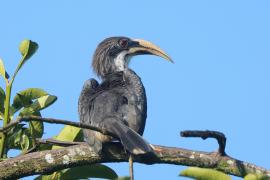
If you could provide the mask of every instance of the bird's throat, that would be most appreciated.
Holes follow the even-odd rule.
[[[115,64],[116,71],[123,71],[128,68],[127,59],[127,53],[129,52],[125,51],[123,51],[117,55],[114,60],[114,64]]]

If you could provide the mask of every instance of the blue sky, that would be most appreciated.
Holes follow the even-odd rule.
[[[133,58],[130,66],[141,77],[147,91],[148,103],[148,117],[144,137],[153,144],[181,147],[197,150],[212,151],[217,149],[217,144],[214,140],[186,139],[179,137],[179,131],[195,129],[202,130],[208,129],[223,131],[227,137],[227,153],[236,158],[270,168],[270,161],[268,157],[270,146],[268,142],[270,111],[270,60],[270,27],[269,23],[270,13],[270,1],[150,1],[93,1],[51,0],[39,2],[33,0],[17,1],[10,0],[0,3],[0,56],[4,61],[9,74],[14,71],[20,57],[17,47],[20,41],[26,38],[31,39],[39,43],[39,50],[23,68],[18,75],[13,88],[13,93],[29,87],[40,87],[57,96],[58,100],[53,106],[43,112],[43,116],[66,119],[77,121],[77,101],[83,82],[90,77],[95,77],[90,67],[91,58],[97,44],[106,37],[120,35],[148,40],[162,47],[174,60],[175,64],[168,63],[160,58],[152,56],[142,56]],[[154,165],[150,166],[135,164],[135,175],[137,179],[184,179],[176,176],[184,167],[169,165]],[[124,163],[110,164],[121,175],[128,175],[128,164]],[[46,125],[46,138],[57,134],[62,127],[58,125]],[[1,79],[0,86],[4,85]]]

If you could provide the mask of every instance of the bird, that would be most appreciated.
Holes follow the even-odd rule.
[[[134,39],[122,36],[117,36],[104,39],[97,47],[93,55],[92,66],[93,70],[101,80],[100,82],[93,78],[86,80],[83,86],[78,103],[78,107],[80,122],[104,129],[114,135],[114,137],[95,131],[87,129],[83,129],[83,132],[85,140],[97,153],[101,153],[103,144],[112,141],[120,141],[126,151],[132,154],[139,155],[153,152],[152,146],[145,140],[142,137],[145,127],[147,115],[147,99],[145,89],[140,77],[129,67],[130,60],[135,56],[140,55],[154,55],[159,56],[169,61],[173,62],[172,60],[162,49],[150,42],[142,39]]]

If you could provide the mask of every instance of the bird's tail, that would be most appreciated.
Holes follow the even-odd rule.
[[[151,147],[148,142],[145,141],[140,135],[130,128],[121,122],[118,121],[110,118],[110,120],[104,123],[104,128],[117,136],[120,140],[125,149],[131,153],[136,155],[140,154],[144,154],[153,152],[152,148]]]

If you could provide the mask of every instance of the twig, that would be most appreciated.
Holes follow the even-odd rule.
[[[6,126],[2,128],[0,128],[0,132],[4,132],[8,131],[11,127],[13,127],[18,124],[24,121],[24,122],[35,121],[39,121],[54,124],[63,124],[72,126],[82,128],[88,129],[100,132],[103,134],[111,136],[115,138],[117,138],[115,135],[104,129],[103,129],[83,123],[70,121],[59,119],[49,118],[45,118],[37,116],[29,116],[25,117],[19,117],[15,120],[10,123]]]
[[[134,174],[133,161],[132,155],[130,153],[129,158],[129,168],[130,176],[130,180],[134,180]]]
[[[56,145],[60,146],[65,147],[71,146],[78,145],[86,144],[86,142],[74,142],[62,141],[50,138],[46,139],[36,139],[37,143],[40,144],[47,144]]]
[[[183,137],[199,137],[203,139],[204,140],[208,138],[215,138],[217,141],[219,145],[218,152],[221,155],[226,155],[225,150],[226,142],[226,138],[224,134],[220,132],[216,131],[212,131],[206,130],[207,131],[192,130],[189,130],[185,131],[181,131],[180,135]]]
[[[35,140],[36,144],[31,148],[25,152],[20,155],[22,155],[30,153],[35,152],[40,144],[46,144],[55,145],[59,146],[66,147],[77,145],[88,144],[85,142],[78,142],[62,141],[51,138],[45,139],[36,138]]]

